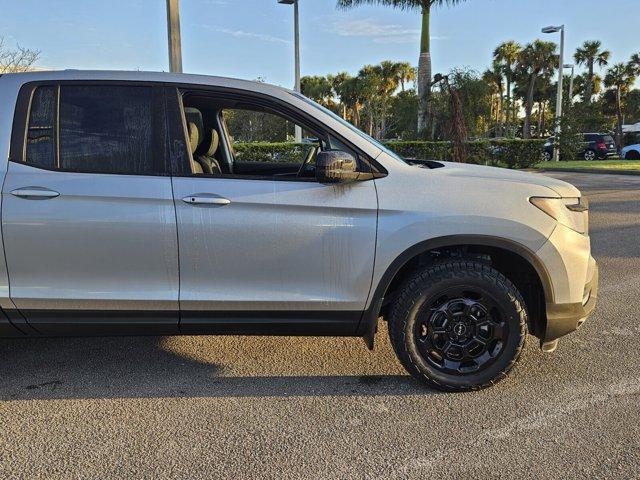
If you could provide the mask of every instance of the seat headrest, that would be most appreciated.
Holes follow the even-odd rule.
[[[200,143],[200,137],[199,130],[197,126],[194,122],[188,122],[188,126],[189,142],[191,153],[194,154],[196,150]]]
[[[214,129],[211,129],[210,134],[210,142],[209,147],[205,155],[209,157],[213,157],[215,154],[219,146],[219,136],[218,132]]]
[[[188,130],[191,152],[195,154],[195,151],[201,143],[204,137],[202,113],[198,109],[191,107],[185,107],[185,114]]]

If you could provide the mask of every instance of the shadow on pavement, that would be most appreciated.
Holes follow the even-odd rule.
[[[348,368],[349,374],[319,375],[316,367],[308,368],[303,365],[294,366],[292,374],[272,375],[273,370],[267,369],[267,376],[237,375],[220,364],[201,361],[167,350],[162,342],[169,337],[108,337],[104,338],[59,338],[0,340],[0,400],[30,400],[112,398],[248,397],[257,396],[287,397],[292,396],[327,396],[426,395],[438,393],[424,388],[407,375],[386,374],[376,375],[353,375],[354,368]],[[225,352],[220,350],[225,341],[212,341],[211,345],[216,357],[225,357]],[[251,363],[253,357],[266,354],[249,346],[244,363]],[[228,356],[237,357],[238,352],[229,348]],[[318,355],[324,354],[322,345],[317,345]],[[279,361],[277,351],[271,358],[274,363]],[[336,357],[332,360],[338,365],[344,360]],[[304,375],[305,371],[312,370],[314,374]]]

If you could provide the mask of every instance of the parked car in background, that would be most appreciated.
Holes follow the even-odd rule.
[[[634,145],[629,145],[623,148],[621,152],[621,158],[628,160],[640,160],[640,144],[632,144]]]
[[[0,159],[1,209],[0,250],[0,337],[107,335],[174,335],[217,334],[361,336],[371,349],[380,316],[387,321],[391,343],[406,370],[429,387],[457,391],[485,388],[504,378],[519,358],[528,332],[539,338],[543,351],[554,351],[559,338],[579,328],[596,306],[599,268],[591,255],[587,199],[571,184],[536,174],[474,165],[427,161],[406,161],[332,112],[297,93],[261,83],[213,77],[164,73],[59,71],[0,75],[0,150],[10,155]],[[290,149],[295,125],[307,133],[304,154],[265,157],[259,150],[237,150],[248,145]]]
[[[610,134],[604,133],[583,133],[584,148],[580,154],[581,158],[588,161],[599,159],[604,159],[614,157],[617,153],[614,139]],[[554,137],[550,137],[544,145],[543,160],[548,161],[553,158],[553,151]]]

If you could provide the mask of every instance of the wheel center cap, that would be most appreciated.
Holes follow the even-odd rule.
[[[466,333],[467,329],[466,325],[464,323],[460,322],[455,324],[453,328],[453,332],[458,336],[462,336]]]

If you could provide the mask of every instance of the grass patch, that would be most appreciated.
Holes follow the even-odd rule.
[[[605,160],[583,161],[578,161],[542,162],[537,164],[534,168],[547,170],[560,169],[574,169],[579,170],[583,169],[588,170],[629,170],[640,171],[640,160],[618,160]]]

